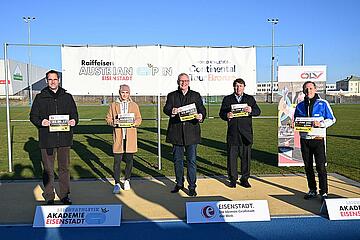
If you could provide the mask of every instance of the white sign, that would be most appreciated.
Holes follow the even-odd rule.
[[[193,103],[178,108],[178,110],[181,122],[182,121],[186,121],[190,120],[195,119],[197,115],[197,110],[196,105],[197,104]]]
[[[278,81],[281,82],[301,82],[303,83],[307,81],[320,82],[325,82],[326,80],[326,65],[318,65],[313,66],[279,66],[278,73]]]
[[[323,117],[297,117],[294,122],[295,128],[296,131],[303,132],[308,132],[306,133],[310,136],[321,137],[326,137],[326,128],[318,127],[314,127],[314,122],[317,121],[321,123],[325,122]]]
[[[135,118],[135,114],[133,113],[120,113],[122,114],[118,114],[117,118],[114,121],[114,122],[117,127],[124,128],[129,128],[134,126]]]
[[[339,198],[337,199],[325,199],[325,203],[328,211],[329,219],[332,220],[345,220],[360,219],[360,198]]]
[[[254,221],[270,221],[270,216],[268,206],[268,202],[265,200],[249,200],[245,201],[230,201],[208,202],[187,202],[186,205],[187,219],[187,223],[199,223],[222,222],[231,222]]]
[[[115,226],[120,226],[121,218],[121,205],[56,205],[51,206],[37,206],[34,218],[33,227],[92,227]]]
[[[247,116],[250,114],[243,109],[249,105],[245,104],[232,104],[231,107],[231,112],[233,113],[233,117],[240,117]]]
[[[233,92],[232,82],[237,78],[243,78],[246,83],[246,92],[252,95],[256,94],[256,47],[226,47],[222,48],[202,47],[141,46],[118,47],[114,46],[92,47],[80,47],[62,46],[62,86],[74,95],[117,95],[120,83],[130,85],[132,95],[165,95],[177,89],[177,76],[181,73],[188,73],[190,80],[190,88],[204,95],[226,95]]]
[[[70,131],[69,119],[69,115],[49,115],[49,132],[69,131]]]
[[[326,87],[326,65],[313,66],[278,66],[278,93],[281,97],[278,106],[278,166],[302,166],[304,165],[301,152],[300,139],[300,135],[298,131],[296,131],[291,123],[294,121],[294,114],[296,105],[300,102],[304,100],[305,95],[303,92],[302,85],[307,81],[311,81],[315,82],[318,92],[323,92]],[[317,133],[311,133],[310,135],[323,137],[326,142],[326,128],[316,128]]]

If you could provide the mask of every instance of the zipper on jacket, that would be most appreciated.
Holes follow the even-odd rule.
[[[58,115],[58,107],[57,98],[54,98],[55,104],[55,114]],[[59,145],[60,141],[60,132],[57,132],[57,142]]]

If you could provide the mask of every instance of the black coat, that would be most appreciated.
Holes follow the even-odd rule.
[[[256,102],[253,96],[244,93],[242,98],[240,104],[246,104],[252,108],[252,112],[248,116],[233,118],[229,120],[226,113],[231,112],[231,104],[238,104],[235,94],[232,94],[224,97],[221,108],[219,114],[220,118],[228,122],[227,135],[227,144],[232,145],[240,145],[240,136],[242,140],[246,145],[254,143],[253,141],[252,116],[260,116],[261,111]]]
[[[76,105],[74,100],[71,94],[68,93],[62,88],[60,86],[56,94],[51,91],[47,86],[36,96],[31,109],[30,116],[30,121],[38,128],[39,146],[41,149],[50,148],[71,146],[73,143],[73,127],[71,127],[69,132],[49,132],[49,127],[45,127],[41,125],[43,119],[49,119],[49,115],[69,115],[69,119],[75,119],[77,125],[78,121],[78,114]]]
[[[175,117],[171,117],[173,107],[177,108],[186,105],[194,103],[196,104],[197,112],[203,114],[203,121],[206,117],[206,110],[203,104],[202,98],[198,92],[189,89],[187,93],[183,95],[182,91],[178,89],[178,90],[172,92],[167,95],[167,100],[165,105],[163,109],[163,112],[170,117],[168,124],[167,134],[166,141],[175,145],[181,145],[185,146],[193,144],[197,144],[201,142],[201,131],[199,121],[196,119],[188,120],[190,121],[181,122],[178,113]]]

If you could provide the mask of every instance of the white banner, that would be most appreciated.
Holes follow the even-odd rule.
[[[360,198],[340,198],[336,199],[325,199],[325,202],[329,217],[330,220],[347,220],[360,219]]]
[[[316,82],[326,82],[326,65],[311,65],[309,66],[279,66],[278,75],[278,81],[281,82],[301,82],[303,83],[308,80]]]
[[[300,146],[300,137],[299,132],[294,130],[293,124],[294,118],[293,120],[296,105],[303,100],[305,95],[302,91],[302,85],[307,81],[312,81],[316,83],[318,92],[325,92],[326,76],[326,66],[320,65],[322,66],[279,66],[278,73],[278,93],[281,97],[279,101],[278,110],[278,166],[304,166]]]
[[[54,205],[52,206],[37,206],[34,218],[33,227],[93,227],[116,226],[120,226],[121,218],[121,205]]]
[[[270,215],[268,207],[268,202],[265,200],[249,200],[245,201],[230,201],[208,202],[186,202],[187,223],[199,223],[222,222],[231,222],[254,221],[270,221]]]
[[[128,84],[131,88],[131,95],[166,95],[177,88],[177,76],[183,72],[189,74],[191,82],[190,88],[204,95],[225,95],[233,92],[232,81],[240,77],[244,79],[247,86],[245,91],[253,96],[256,92],[256,47],[247,47],[243,48],[231,47],[225,48],[197,47],[144,46],[116,47],[79,47],[63,46],[62,51],[62,62],[63,74],[62,86],[74,95],[118,95],[119,84]]]

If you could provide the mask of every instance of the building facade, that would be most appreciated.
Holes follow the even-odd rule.
[[[352,76],[348,77],[347,78],[336,82],[336,90],[339,91],[345,91],[350,95],[360,95],[360,77],[355,76],[351,75]]]
[[[264,83],[257,83],[257,88],[256,93],[259,94],[270,94],[271,92],[271,82],[268,82]],[[278,91],[278,82],[273,82],[273,93],[277,93]]]

